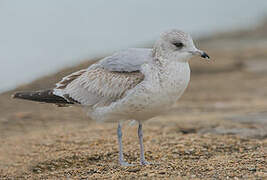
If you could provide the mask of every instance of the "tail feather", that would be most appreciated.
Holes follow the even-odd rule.
[[[63,104],[73,104],[73,102],[68,101],[64,98],[53,94],[53,90],[50,89],[48,90],[35,91],[29,92],[19,92],[15,93],[12,97],[15,98],[28,100],[42,102],[48,103]]]

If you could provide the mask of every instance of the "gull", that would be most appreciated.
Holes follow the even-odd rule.
[[[207,53],[196,48],[190,35],[182,31],[174,29],[161,34],[159,38],[151,49],[147,48],[132,48],[120,51],[102,59],[89,67],[73,73],[63,78],[53,89],[28,92],[17,92],[12,96],[16,98],[56,104],[60,106],[65,105],[81,105],[85,107],[90,118],[100,122],[113,122],[118,123],[117,132],[119,148],[119,164],[123,166],[128,166],[132,165],[125,161],[123,155],[122,134],[121,125],[123,121],[130,120],[136,120],[138,123],[138,133],[140,148],[140,161],[141,165],[146,165],[151,164],[145,159],[144,152],[143,137],[142,126],[143,122],[151,118],[169,111],[171,106],[175,103],[184,92],[190,80],[190,74],[189,59],[194,56],[199,56],[203,58],[209,59]]]

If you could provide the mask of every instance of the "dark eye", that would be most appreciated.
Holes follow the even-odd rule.
[[[184,45],[184,44],[180,42],[176,42],[172,44],[174,45],[178,48],[181,49]]]

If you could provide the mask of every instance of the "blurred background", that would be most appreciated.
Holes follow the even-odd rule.
[[[177,1],[167,0],[118,0],[114,1],[94,0],[42,0],[0,0],[0,179],[134,179],[138,178],[165,179],[184,179],[267,179],[266,153],[267,139],[267,1],[261,0],[181,0]],[[210,63],[197,57],[190,60],[191,78],[188,88],[180,99],[166,115],[156,117],[144,123],[144,140],[146,155],[149,161],[160,162],[160,166],[154,165],[145,167],[121,168],[117,166],[117,153],[116,124],[91,122],[81,107],[61,108],[52,105],[20,100],[10,98],[15,91],[37,90],[50,88],[65,76],[82,68],[86,68],[101,58],[119,50],[131,47],[151,47],[160,33],[171,28],[176,28],[191,33],[197,47],[207,52],[214,61]],[[125,156],[128,162],[138,162],[139,153],[136,126],[127,126],[126,122],[123,127]]]
[[[196,1],[192,0],[182,1],[173,1],[169,0],[165,2],[158,0],[135,1],[127,0],[108,1],[100,0],[81,1],[63,0],[48,0],[44,1],[28,0],[23,1],[17,0],[0,0],[0,20],[1,24],[0,33],[0,92],[13,88],[24,83],[29,82],[37,78],[68,66],[76,64],[89,58],[107,55],[117,50],[132,47],[139,47],[149,44],[155,40],[161,32],[173,28],[177,28],[193,34],[194,38],[200,37],[218,32],[223,32],[241,28],[253,28],[260,20],[262,16],[266,14],[267,2],[259,0],[254,1],[248,0],[223,1],[213,0]]]

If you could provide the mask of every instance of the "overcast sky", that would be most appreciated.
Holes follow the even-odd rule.
[[[201,0],[203,1],[189,0],[180,1],[172,0],[115,0],[111,1],[103,0],[81,0],[77,1],[71,0],[0,0],[0,91],[11,88],[23,83],[28,82],[41,76],[55,71],[64,67],[98,55],[110,53],[117,50],[135,46],[141,46],[142,44],[155,39],[162,31],[172,28],[177,28],[191,33],[195,36],[205,33],[220,31],[225,31],[243,26],[249,26],[257,21],[267,11],[267,1],[261,0]]]

